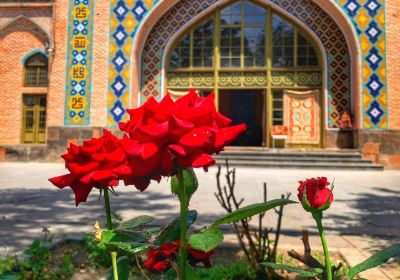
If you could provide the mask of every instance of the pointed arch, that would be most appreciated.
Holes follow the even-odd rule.
[[[0,36],[3,36],[9,32],[12,31],[12,27],[16,26],[21,27],[23,26],[34,34],[41,40],[44,45],[49,43],[49,47],[53,45],[52,40],[52,38],[48,33],[42,26],[32,19],[23,15],[19,15],[0,26]]]
[[[294,1],[285,1],[271,0],[257,0],[256,2],[269,6],[276,10],[279,10],[294,21],[302,26],[306,25],[313,35],[321,38],[321,30],[312,23],[307,23],[305,18],[302,18],[302,13],[296,12],[296,8],[286,7],[283,5],[297,5],[297,7],[306,7],[313,12],[327,20],[333,27],[333,33],[340,32],[342,37],[340,40],[347,44],[349,58],[347,58],[348,65],[348,72],[351,73],[352,78],[348,77],[345,82],[348,90],[351,94],[354,109],[359,107],[361,96],[361,73],[360,67],[361,63],[360,48],[357,37],[353,27],[336,3],[329,3],[333,1],[310,0]],[[168,26],[163,26],[161,21],[165,20],[171,17],[179,17],[180,21],[173,31],[169,31],[170,35],[161,34],[159,40],[163,40],[169,42],[173,34],[189,22],[193,20],[194,15],[200,14],[204,16],[210,14],[223,4],[229,2],[224,0],[218,1],[213,0],[199,1],[194,1],[184,0],[168,7],[160,4],[153,8],[152,15],[147,17],[142,24],[144,32],[139,32],[132,49],[132,53],[135,57],[131,73],[131,83],[133,95],[131,100],[136,101],[132,105],[140,104],[141,84],[148,82],[143,74],[143,69],[149,65],[143,64],[143,55],[146,51],[145,48],[153,30],[160,28],[168,29]],[[157,60],[160,53],[163,58],[165,50],[165,43],[158,49]],[[359,124],[361,115],[356,111],[355,113],[356,119],[355,123]],[[153,78],[161,82],[161,70]],[[318,38],[317,42],[323,42],[326,49],[327,43],[325,39]],[[151,85],[153,91],[161,90],[160,86]],[[328,54],[323,57],[330,61],[332,58],[331,54]],[[155,70],[146,69],[151,76]],[[152,65],[158,69],[160,61],[157,65]],[[329,88],[329,94],[333,94]]]

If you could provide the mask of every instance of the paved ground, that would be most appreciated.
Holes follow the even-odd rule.
[[[331,240],[330,245],[348,256],[354,254],[354,258],[361,258],[360,261],[371,252],[389,244],[400,243],[400,171],[346,171],[324,170],[287,170],[252,168],[237,168],[237,188],[238,196],[243,196],[247,205],[261,200],[263,182],[268,182],[268,199],[279,198],[281,193],[292,192],[292,198],[296,200],[297,181],[308,177],[325,176],[331,179],[335,178],[335,200],[333,206],[326,213],[325,225]],[[82,203],[77,209],[74,204],[72,191],[69,189],[59,190],[49,184],[47,178],[65,173],[63,164],[31,163],[1,163],[0,168],[0,255],[12,254],[21,250],[34,239],[42,237],[41,228],[47,226],[57,238],[73,237],[92,230],[92,226],[96,220],[104,221],[102,201],[98,201],[98,192],[93,192],[86,203]],[[159,184],[155,183],[141,194],[132,187],[118,187],[120,197],[111,199],[112,209],[127,218],[142,214],[158,215],[155,222],[160,225],[176,216],[178,212],[177,199],[171,195],[167,179]],[[215,176],[217,168],[211,168],[208,173],[197,170],[200,186],[192,200],[190,208],[197,209],[200,217],[198,221],[199,227],[225,213],[214,196],[216,189]],[[283,233],[286,246],[294,246],[303,226],[315,233],[316,228],[310,215],[302,210],[300,204],[285,208]],[[393,279],[400,279],[399,262],[393,262],[388,271],[381,270]],[[266,223],[274,224],[275,218],[272,214],[266,217]],[[370,279],[385,279],[383,274]],[[313,242],[317,247],[319,242],[316,237]]]

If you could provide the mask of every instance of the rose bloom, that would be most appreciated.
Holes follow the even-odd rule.
[[[316,178],[307,179],[304,181],[299,181],[300,184],[298,188],[298,198],[301,202],[303,198],[304,190],[306,190],[307,199],[310,206],[315,209],[319,209],[321,207],[329,200],[329,206],[333,200],[333,194],[329,188],[327,188],[330,184],[326,177],[318,177]]]
[[[157,272],[163,272],[170,268],[171,266],[170,262],[175,261],[176,257],[175,254],[179,252],[180,240],[170,243],[162,244],[157,250],[150,248],[147,254],[147,259],[144,265],[149,270]],[[191,265],[195,265],[202,262],[205,267],[211,267],[210,256],[214,254],[216,250],[212,250],[208,252],[204,252],[191,248],[188,243],[188,260]]]
[[[162,176],[170,176],[175,174],[174,163],[178,164],[181,168],[201,167],[205,169],[215,163],[215,159],[210,155],[220,152],[246,130],[246,124],[230,126],[231,120],[216,111],[214,99],[214,93],[205,98],[201,98],[193,89],[187,94],[174,102],[168,93],[159,103],[152,97],[137,109],[128,110],[130,120],[119,124],[120,129],[126,133],[125,137],[121,140],[121,145],[125,152],[128,160],[126,164],[115,170],[123,179],[126,185],[134,184],[141,191],[146,189],[152,179],[159,181]]]
[[[88,196],[93,188],[104,189],[110,186],[118,186],[120,177],[112,170],[126,163],[125,153],[120,146],[118,138],[113,135],[108,130],[104,129],[104,134],[102,137],[84,141],[82,146],[78,146],[73,144],[67,149],[67,153],[61,156],[65,161],[65,166],[71,172],[68,174],[51,178],[48,180],[60,189],[68,186],[74,191],[76,206],[81,202],[85,202]]]

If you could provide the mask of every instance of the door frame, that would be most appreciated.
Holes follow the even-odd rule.
[[[21,139],[21,143],[26,144],[46,144],[46,138],[47,116],[47,93],[22,93],[22,114]],[[33,107],[33,127],[32,125],[33,141],[31,142],[25,142],[26,122],[26,111],[27,113],[25,102],[25,97],[33,97],[36,99],[35,103]],[[40,99],[42,97],[46,98],[45,113],[46,111],[45,118],[45,127],[43,132],[40,132],[40,110],[41,112]],[[44,132],[44,141],[39,141],[39,134]]]

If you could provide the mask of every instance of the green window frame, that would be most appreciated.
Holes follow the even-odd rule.
[[[176,40],[167,54],[165,88],[167,90],[185,90],[192,87],[202,90],[213,90],[218,96],[218,89],[236,88],[241,89],[251,89],[258,88],[265,89],[268,94],[267,103],[272,104],[272,90],[279,89],[310,89],[321,88],[323,84],[323,71],[321,54],[317,45],[309,35],[299,26],[268,6],[256,3],[251,0],[240,0],[221,6],[213,14],[205,16],[185,32]],[[276,32],[282,29],[286,32]]]

